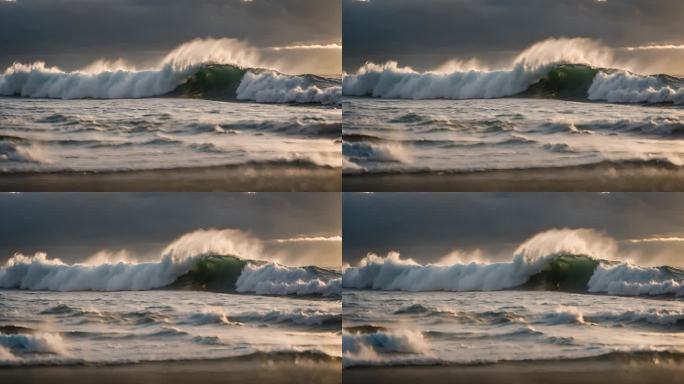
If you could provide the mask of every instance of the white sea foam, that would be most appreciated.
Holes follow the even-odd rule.
[[[170,52],[154,66],[141,69],[127,63],[121,59],[111,61],[100,59],[79,70],[68,72],[42,62],[36,62],[28,64],[15,63],[0,74],[0,95],[39,98],[78,99],[88,98],[105,99],[140,98],[164,95],[172,91],[203,66],[209,64],[226,64],[246,68],[264,68],[279,69],[277,62],[263,60],[258,50],[239,40],[227,38],[195,39],[182,44]],[[271,71],[256,73],[247,70],[240,84],[237,99],[271,103],[309,103],[336,104],[340,103],[341,87],[335,86],[322,89],[312,84],[303,76],[290,76]]]
[[[266,72],[256,73],[248,71],[243,77],[237,91],[237,98],[241,100],[251,100],[263,103],[309,103],[332,104],[336,105],[341,103],[341,87],[337,86],[333,86],[321,89],[306,78],[302,76],[293,76],[285,75],[274,72]]]
[[[624,263],[613,265],[599,265],[594,272],[588,284],[588,292],[635,296],[644,295],[659,295],[672,294],[678,296],[684,295],[684,282],[673,277],[669,277],[666,272],[658,268],[636,266],[631,264]]]
[[[33,256],[13,255],[0,269],[0,287],[39,290],[70,291],[87,290],[106,291],[129,290],[144,290],[162,287],[171,283],[178,277],[187,272],[196,264],[198,257],[210,253],[242,256],[248,258],[261,249],[259,241],[238,230],[217,230],[195,230],[178,238],[165,249],[159,261],[153,262],[137,262],[133,260],[121,261],[117,263],[87,264],[67,264],[58,259],[49,259],[45,253],[38,253]]]
[[[560,64],[581,64],[601,69],[594,79],[587,96],[589,100],[598,100],[619,103],[684,103],[684,86],[679,82],[669,82],[658,76],[647,76],[629,72],[629,65],[614,61],[611,50],[597,42],[586,38],[549,38],[533,45],[521,52],[508,66],[493,69],[482,65],[478,60],[451,60],[433,71],[419,72],[409,67],[400,67],[397,62],[390,61],[383,64],[367,63],[352,74],[345,77],[343,83],[343,94],[353,96],[368,96],[386,98],[421,99],[485,99],[511,96],[521,93],[537,82],[554,67]],[[608,73],[608,68],[622,68]]]
[[[239,292],[251,292],[259,294],[278,295],[311,295],[334,296],[340,295],[341,289],[341,278],[323,279],[316,274],[305,268],[297,267],[289,267],[274,263],[269,263],[262,265],[246,265],[236,283],[236,290]]]
[[[388,290],[427,291],[434,290],[461,291],[498,290],[516,287],[524,283],[533,275],[539,272],[549,261],[563,253],[593,255],[597,257],[614,252],[614,241],[592,230],[554,229],[535,235],[520,246],[510,262],[490,263],[475,262],[446,265],[429,264],[422,265],[410,259],[402,259],[398,253],[391,253],[384,257],[370,254],[362,260],[358,267],[352,267],[345,269],[343,277],[343,286],[351,288],[366,288]]]
[[[67,353],[62,338],[57,334],[47,333],[25,334],[4,334],[0,333],[0,347],[5,348],[3,353],[6,358],[8,353],[16,357],[24,355],[39,354],[47,354],[64,355]],[[1,360],[3,355],[0,355]]]
[[[606,101],[614,103],[665,103],[684,104],[684,86],[680,85],[668,84],[661,79],[655,76],[645,76],[622,71],[618,71],[611,73],[599,72],[596,76],[588,92],[588,98],[591,100],[597,100]]]
[[[422,265],[410,259],[402,259],[398,253],[393,252],[384,257],[371,254],[362,259],[358,266],[345,268],[343,275],[343,286],[347,288],[414,291],[489,291],[515,288],[525,283],[553,260],[563,255],[584,255],[597,260],[597,266],[586,286],[587,292],[621,295],[684,295],[684,284],[681,276],[662,268],[637,266],[621,261],[606,263],[600,260],[618,260],[616,242],[611,238],[593,230],[583,229],[554,229],[537,234],[523,243],[516,251],[511,261],[492,263],[480,262]],[[560,318],[568,314],[565,310],[554,316]]]
[[[431,99],[441,98],[452,99],[494,98],[511,96],[522,92],[537,81],[554,65],[560,63],[572,63],[596,66],[605,66],[612,62],[612,55],[608,49],[589,39],[581,38],[550,38],[531,46],[519,54],[513,61],[509,67],[500,69],[478,68],[471,63],[465,71],[463,66],[448,66],[447,73],[443,67],[438,71],[418,72],[408,67],[401,67],[395,62],[388,62],[384,64],[367,63],[354,74],[346,76],[343,81],[343,94],[353,96],[369,96],[386,98]]]
[[[343,366],[365,365],[422,364],[434,363],[435,359],[429,356],[430,352],[429,347],[423,335],[419,332],[408,330],[393,330],[389,331],[379,331],[371,333],[343,333],[342,340]]]

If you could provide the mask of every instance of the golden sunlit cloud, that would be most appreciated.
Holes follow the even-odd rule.
[[[328,237],[322,236],[313,236],[311,237],[298,237],[283,239],[273,239],[272,241],[279,243],[300,242],[338,242],[342,241],[342,236],[332,236]]]
[[[626,241],[630,243],[638,243],[661,242],[684,242],[684,237],[680,237],[672,236],[670,237],[655,237],[636,239],[627,239]]]
[[[684,44],[678,45],[669,44],[659,45],[653,44],[655,45],[648,45],[629,47],[624,47],[623,49],[630,51],[649,50],[684,50]]]
[[[280,46],[271,47],[267,48],[275,51],[288,50],[300,50],[323,49],[329,49],[342,50],[342,45],[335,43],[329,44],[316,44],[308,45],[300,44],[296,45]]]

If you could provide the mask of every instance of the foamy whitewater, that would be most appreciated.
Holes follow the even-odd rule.
[[[677,301],[656,300],[639,298],[575,294],[562,292],[516,291],[484,292],[399,292],[356,290],[345,290],[343,294],[343,363],[344,367],[383,365],[479,364],[512,361],[566,360],[588,358],[597,359],[615,357],[660,362],[684,358],[684,339],[680,336],[684,325],[684,303]]]
[[[339,78],[310,75],[288,75],[277,71],[278,65],[261,59],[257,50],[233,39],[197,39],[179,46],[151,68],[136,68],[121,60],[110,62],[102,60],[76,71],[68,72],[40,63],[14,65],[0,75],[0,96],[8,96],[0,99],[0,172],[125,171],[186,168],[263,163],[304,164],[314,166],[341,167],[342,161],[339,149],[341,122],[339,103],[341,90]]]
[[[95,364],[117,364],[150,361],[214,359],[276,353],[319,355],[325,358],[340,356],[341,305],[339,300],[329,300],[245,295],[191,291],[83,292],[63,292],[0,290],[0,366]]]
[[[434,264],[423,265],[394,253],[384,257],[369,255],[354,267],[346,266],[343,277],[343,366],[396,365],[479,364],[507,361],[566,360],[589,358],[622,358],[657,362],[684,358],[684,339],[680,336],[684,323],[684,271],[668,266],[655,267],[641,266],[619,259],[619,243],[604,234],[588,229],[552,229],[535,235],[521,244],[509,262],[466,261],[471,255],[456,251]]]
[[[304,103],[337,104],[342,90],[335,78],[325,78],[308,74],[300,75],[287,75],[277,71],[288,66],[262,58],[259,50],[239,40],[228,38],[208,38],[189,41],[180,45],[171,51],[156,64],[147,68],[138,68],[121,58],[114,61],[101,59],[78,70],[68,72],[39,61],[28,64],[16,63],[6,69],[0,77],[0,95],[37,98],[78,99],[89,98],[102,99],[139,98],[169,95],[174,91],[183,95],[217,97],[271,103]],[[193,93],[184,92],[192,87]]]
[[[519,54],[507,68],[488,68],[475,61],[452,61],[433,71],[421,72],[392,63],[378,64],[369,63],[343,79],[344,107],[343,149],[345,173],[465,172],[470,171],[582,166],[604,163],[659,163],[677,166],[683,165],[680,135],[684,122],[684,79],[666,75],[645,75],[629,71],[629,65],[613,59],[611,50],[587,39],[548,39],[532,46]]]
[[[145,361],[211,359],[274,353],[318,355],[324,358],[337,358],[340,354],[341,300],[341,277],[339,271],[315,266],[284,266],[264,252],[262,242],[239,230],[200,229],[181,236],[168,245],[156,261],[137,261],[127,254],[103,251],[78,264],[68,264],[40,253],[32,256],[17,254],[0,266],[0,365],[118,364]]]
[[[639,265],[620,259],[616,242],[611,238],[589,229],[552,229],[538,234],[522,243],[508,262],[499,262],[447,260],[439,263],[424,265],[393,252],[384,257],[370,254],[361,260],[358,265],[344,267],[342,285],[346,288],[419,292],[424,291],[493,291],[513,289],[552,290],[631,296],[684,296],[684,270],[667,266],[652,267]]]
[[[161,98],[127,100],[58,100],[5,98],[0,100],[0,171],[6,173],[21,172],[98,171],[119,171],[184,168],[255,163],[309,164],[313,166],[340,167],[342,162],[338,142],[341,131],[341,118],[339,110],[309,106],[293,107],[285,105],[249,103],[231,103],[205,100]]]
[[[156,261],[137,261],[125,255],[103,251],[81,263],[69,264],[55,258],[50,258],[44,253],[27,256],[17,253],[0,266],[0,289],[13,289],[59,291],[135,291],[161,289],[231,292],[287,296],[285,295],[339,297],[342,279],[339,271],[313,266],[286,266],[264,253],[261,241],[239,230],[198,229],[180,237],[169,244]]]

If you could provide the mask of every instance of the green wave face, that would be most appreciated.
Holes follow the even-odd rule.
[[[549,98],[569,100],[585,100],[588,96],[588,91],[591,86],[596,75],[601,69],[579,64],[561,64],[553,68],[543,77],[539,81],[517,96],[521,97],[536,98]]]
[[[553,291],[576,292],[586,292],[588,283],[598,265],[602,262],[601,261],[584,255],[561,255],[550,262],[538,273],[534,275],[524,284],[520,288],[524,289]]]
[[[235,99],[236,95],[237,89],[247,69],[232,65],[216,64],[209,64],[202,67],[167,96],[209,99],[222,100]]]
[[[168,289],[191,290],[197,290],[219,292],[231,292],[235,291],[237,281],[244,267],[249,263],[261,263],[257,261],[245,260],[232,256],[225,256],[212,255],[208,256],[203,256],[191,270],[178,278],[170,285],[164,288]]]

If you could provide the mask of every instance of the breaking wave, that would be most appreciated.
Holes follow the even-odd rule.
[[[68,359],[68,354],[61,338],[59,334],[47,333],[35,333],[31,334],[15,333],[4,333],[0,332],[0,366],[16,365],[23,364],[27,361],[60,361]]]
[[[272,295],[305,295],[336,296],[340,293],[341,279],[339,272],[313,266],[305,267],[287,267],[274,262],[248,258],[258,256],[262,251],[259,242],[238,230],[199,230],[180,237],[166,248],[158,262],[137,262],[126,260],[110,260],[105,257],[81,264],[67,264],[58,259],[49,259],[45,253],[39,253],[33,256],[15,255],[0,268],[0,288],[60,291],[129,291],[159,289],[199,290],[218,292],[239,292]]]
[[[113,62],[99,61],[77,71],[67,72],[55,67],[49,67],[43,61],[30,64],[15,63],[0,74],[0,95],[37,98],[80,99],[87,98],[104,99],[153,97],[158,96],[203,98],[215,100],[246,100],[267,103],[315,103],[335,105],[340,103],[341,89],[339,80],[307,74],[299,75],[287,75],[272,69],[263,69],[270,64],[260,59],[256,50],[237,40],[225,39],[196,39],[181,45],[169,53],[157,66],[147,69],[139,69],[127,65],[120,60]]]
[[[344,288],[410,291],[488,291],[512,289],[555,290],[570,292],[582,292],[632,296],[654,296],[663,295],[684,296],[684,271],[671,267],[642,267],[625,262],[607,260],[617,250],[614,241],[591,230],[560,229],[543,232],[526,241],[518,249],[510,262],[487,263],[475,262],[466,263],[422,265],[410,259],[402,259],[398,253],[391,253],[384,257],[370,254],[363,259],[358,266],[346,268],[343,273],[342,284]]]
[[[258,294],[279,295],[308,295],[339,296],[341,289],[341,278],[337,272],[313,266],[305,267],[288,267],[277,264],[270,263],[259,265],[249,264],[242,271],[236,283],[236,292],[249,292]]]
[[[409,330],[375,330],[371,332],[345,332],[342,337],[343,363],[344,367],[374,365],[410,365],[435,364],[437,360],[428,356],[429,349],[422,333]]]
[[[619,69],[612,69],[620,65],[613,61],[611,51],[590,39],[580,38],[550,38],[533,45],[518,55],[509,68],[494,70],[473,65],[449,65],[437,71],[418,72],[408,67],[400,67],[395,61],[383,64],[367,63],[355,73],[345,76],[343,83],[343,94],[350,96],[364,96],[386,98],[421,99],[467,99],[519,97],[554,98],[572,100],[606,101],[613,103],[661,103],[684,104],[684,79],[666,75],[642,75]]]

